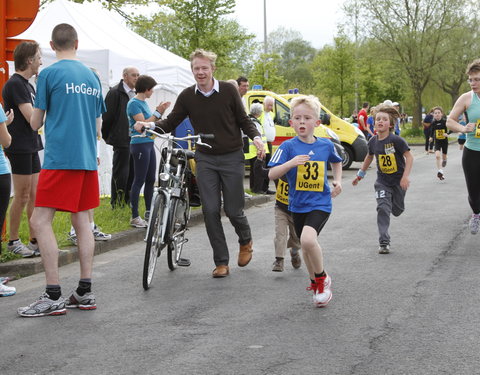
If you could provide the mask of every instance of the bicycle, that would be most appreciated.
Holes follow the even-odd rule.
[[[167,145],[161,150],[161,161],[158,178],[159,186],[154,189],[147,230],[145,255],[143,271],[143,289],[148,290],[151,284],[155,271],[157,260],[163,249],[167,246],[167,261],[169,269],[173,271],[179,266],[190,267],[190,260],[181,257],[183,246],[188,240],[185,236],[190,215],[190,209],[188,183],[190,172],[189,160],[193,159],[195,151],[174,147],[177,141],[192,141],[199,145],[211,148],[208,144],[202,142],[202,139],[214,139],[212,134],[203,134],[180,137],[176,137],[169,134],[160,134],[147,128],[143,134],[147,133],[166,140]]]

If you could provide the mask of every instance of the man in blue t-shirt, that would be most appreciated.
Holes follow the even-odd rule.
[[[95,297],[91,290],[91,283],[94,247],[94,240],[89,220],[88,211],[99,205],[99,192],[97,168],[97,137],[101,124],[101,115],[105,110],[99,78],[93,71],[77,60],[78,37],[75,29],[69,24],[59,24],[53,30],[50,45],[55,52],[58,61],[41,72],[38,77],[37,92],[31,123],[32,129],[37,130],[44,124],[46,144],[43,164],[40,173],[34,212],[31,219],[31,223],[37,235],[46,277],[46,291],[41,297],[30,305],[18,309],[19,316],[32,317],[66,314],[66,308],[78,308],[84,310],[96,309]],[[72,223],[77,234],[80,263],[80,280],[77,288],[65,300],[61,295],[58,271],[58,246],[52,228],[52,222],[57,210],[71,212]]]

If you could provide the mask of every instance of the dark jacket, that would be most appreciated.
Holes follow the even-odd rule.
[[[105,102],[107,110],[102,116],[103,121],[102,126],[102,136],[107,144],[117,147],[129,147],[130,143],[129,127],[129,123],[126,111],[127,104],[129,100],[129,95],[125,92],[122,79],[120,83],[110,89],[105,98]]]

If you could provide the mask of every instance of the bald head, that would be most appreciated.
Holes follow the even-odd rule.
[[[140,74],[138,69],[134,67],[131,66],[129,67],[124,68],[123,73],[123,79],[125,83],[126,84],[132,89],[134,89],[138,78]]]
[[[266,96],[263,103],[264,105],[264,110],[265,112],[269,112],[273,111],[274,99],[274,98],[270,96]]]

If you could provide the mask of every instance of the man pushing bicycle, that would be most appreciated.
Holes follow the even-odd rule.
[[[244,190],[243,186],[244,170],[243,144],[241,131],[253,140],[258,152],[258,157],[263,158],[265,154],[264,146],[259,133],[247,115],[238,92],[230,83],[216,80],[213,76],[217,54],[197,48],[191,55],[191,68],[197,84],[183,90],[178,97],[172,111],[166,119],[153,123],[139,122],[135,123],[135,129],[140,132],[143,127],[158,129],[162,132],[171,132],[188,116],[196,133],[211,133],[216,137],[209,142],[213,148],[197,146],[195,156],[198,184],[207,233],[213,252],[215,266],[212,275],[215,279],[229,276],[229,253],[221,220],[221,198],[223,194],[224,212],[234,227],[239,239],[240,248],[238,258],[238,265],[243,268],[251,261],[253,251],[251,230],[244,212]]]

